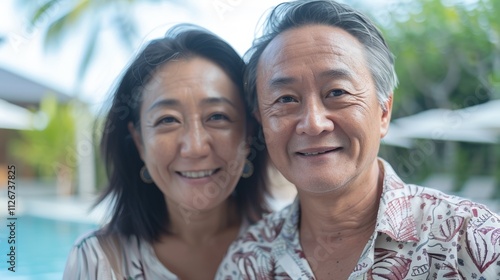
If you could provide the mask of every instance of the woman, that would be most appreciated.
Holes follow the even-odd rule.
[[[119,84],[106,120],[101,145],[110,182],[99,202],[109,198],[114,202],[110,221],[105,227],[78,240],[69,257],[63,279],[213,279],[218,266],[231,242],[250,224],[261,218],[268,211],[264,199],[265,189],[263,176],[265,153],[264,147],[251,146],[256,123],[244,103],[242,75],[244,70],[244,63],[237,53],[223,40],[203,29],[190,25],[178,25],[168,31],[166,37],[150,42],[127,69]]]

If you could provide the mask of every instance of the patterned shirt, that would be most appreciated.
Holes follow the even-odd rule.
[[[365,247],[349,279],[500,279],[500,216],[481,205],[459,197],[447,195],[437,190],[403,183],[388,163],[380,159],[384,166],[384,183],[375,230]],[[315,279],[312,268],[316,265],[307,261],[300,243],[298,226],[300,214],[299,200],[297,198],[291,205],[279,212],[271,214],[250,228],[247,233],[231,246],[217,274],[217,279]],[[326,242],[320,245],[328,255],[334,253]]]

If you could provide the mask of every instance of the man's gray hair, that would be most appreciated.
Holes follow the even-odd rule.
[[[394,67],[394,57],[381,33],[368,17],[349,6],[328,0],[309,1],[299,0],[278,4],[271,12],[264,23],[263,35],[259,38],[255,39],[252,46],[244,56],[249,57],[245,77],[245,87],[248,103],[254,112],[258,107],[256,93],[257,70],[260,57],[267,46],[275,37],[287,30],[313,24],[327,25],[343,29],[356,38],[365,48],[367,63],[376,87],[378,100],[385,111],[385,103],[390,97],[398,82]]]

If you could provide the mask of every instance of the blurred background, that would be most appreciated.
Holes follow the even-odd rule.
[[[100,139],[100,121],[104,116],[110,92],[121,72],[147,41],[162,36],[169,27],[177,23],[188,22],[204,26],[224,38],[242,55],[250,46],[263,15],[271,7],[283,1],[217,0],[198,1],[190,0],[5,0],[0,5],[0,279],[60,279],[69,249],[78,236],[101,225],[105,220],[105,205],[90,209],[95,197],[107,183],[97,145]],[[486,205],[500,214],[500,21],[496,18],[500,13],[500,0],[422,0],[402,1],[380,0],[345,1],[372,16],[385,35],[396,57],[396,69],[400,83],[396,91],[390,132],[383,141],[380,155],[390,162],[404,180],[463,196]],[[7,192],[8,166],[16,166],[16,273],[7,270]],[[271,172],[276,198],[272,201],[277,210],[293,200],[296,191],[277,172]]]

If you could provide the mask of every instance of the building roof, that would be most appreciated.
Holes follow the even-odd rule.
[[[34,104],[39,104],[42,98],[49,93],[54,94],[59,102],[65,103],[71,101],[71,96],[47,86],[5,69],[0,67],[0,98],[8,102],[19,105]]]
[[[0,99],[0,129],[28,130],[32,129],[33,113],[26,109],[10,103]]]

